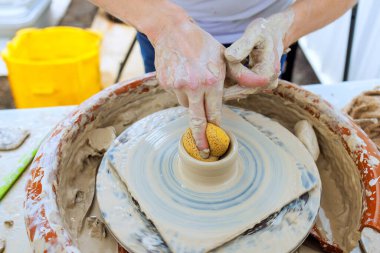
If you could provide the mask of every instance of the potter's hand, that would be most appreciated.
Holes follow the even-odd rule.
[[[207,122],[209,122],[219,125],[221,118],[221,113],[223,88],[226,70],[225,62],[223,54],[225,48],[219,43],[209,34],[203,30],[190,20],[187,22],[177,24],[173,27],[162,30],[156,40],[152,42],[155,49],[155,65],[157,73],[157,78],[161,86],[166,89],[173,90],[177,96],[179,103],[184,106],[189,108],[190,120],[190,127],[197,147],[200,151],[201,156],[206,159],[209,155],[209,147],[205,133]]]
[[[267,19],[261,18],[255,20],[250,23],[242,37],[225,50],[225,56],[228,62],[227,66],[228,75],[242,86],[247,87],[258,87],[275,88],[278,82],[278,78],[280,74],[280,60],[284,50],[284,37],[293,22],[293,12],[289,10],[285,12],[276,14]],[[246,73],[251,72],[266,80],[259,82],[253,78],[235,78],[239,77],[239,73]],[[248,57],[249,61],[248,65],[249,69],[241,64]]]

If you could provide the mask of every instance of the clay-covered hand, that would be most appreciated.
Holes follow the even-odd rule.
[[[213,37],[191,21],[177,25],[174,29],[162,30],[156,40],[152,42],[155,49],[155,65],[157,74],[157,78],[161,86],[169,90],[173,90],[177,96],[179,103],[185,107],[189,107],[190,125],[194,139],[202,157],[207,158],[210,152],[205,133],[207,122],[210,122],[220,126],[223,89],[226,71],[225,59],[223,55],[224,51],[224,47],[213,38]]]
[[[267,88],[275,88],[278,82],[278,78],[280,74],[280,63],[281,57],[284,51],[284,45],[283,41],[286,33],[292,24],[294,15],[292,11],[290,10],[273,15],[267,19],[261,18],[256,19],[250,23],[242,37],[240,38],[225,50],[225,56],[228,62],[227,66],[228,76],[237,82],[242,86],[247,87],[257,87],[263,86]],[[266,82],[257,83],[257,79],[251,78],[241,78],[242,73],[245,73],[247,77],[247,72],[251,72],[266,80]],[[245,61],[248,56],[248,68],[240,64]]]

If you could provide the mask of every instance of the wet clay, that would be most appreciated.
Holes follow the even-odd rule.
[[[111,234],[107,230],[103,222],[100,218],[101,214],[96,200],[94,200],[92,205],[87,215],[88,215],[85,221],[81,232],[77,240],[82,253],[93,253],[97,252],[106,253],[113,253],[117,252],[117,243]]]
[[[302,109],[291,103],[271,95],[260,94],[248,96],[248,98],[230,102],[233,105],[255,111],[274,119],[293,132],[293,127],[299,120],[306,119],[312,124],[316,132],[321,151],[317,164],[321,175],[323,184],[322,207],[317,224],[323,232],[322,236],[328,241],[338,245],[347,252],[357,244],[359,237],[360,218],[362,211],[362,194],[359,174],[355,165],[338,138],[330,132],[327,126],[313,118]],[[131,124],[147,115],[157,111],[177,105],[177,100],[175,96],[167,93],[159,88],[153,88],[148,92],[144,93],[138,92],[125,94],[115,98],[112,104],[106,103],[97,115],[87,115],[96,119],[87,125],[83,133],[72,138],[70,145],[64,145],[62,155],[59,161],[60,172],[58,176],[57,195],[59,209],[65,225],[75,238],[82,225],[85,216],[94,196],[95,173],[103,154],[89,144],[89,136],[94,129],[113,127],[117,136]]]
[[[171,108],[148,116],[124,131],[106,154],[108,159],[128,188],[129,193],[139,204],[140,209],[156,227],[162,237],[173,252],[207,252],[218,247],[242,234],[272,214],[276,213],[292,201],[314,188],[319,180],[307,171],[306,167],[295,159],[243,118],[230,110],[223,110],[224,115],[222,126],[231,133],[232,146],[229,153],[220,161],[207,163],[188,158],[181,144],[179,150],[177,146],[180,141],[181,134],[188,126],[187,111],[183,108]],[[158,122],[161,118],[159,126],[149,130],[153,122]],[[120,139],[129,140],[120,145]],[[137,134],[145,129],[144,135]],[[240,148],[234,136],[241,143]],[[308,234],[307,229],[301,237]],[[268,120],[267,124],[274,124]],[[179,161],[176,157],[179,152]]]
[[[7,128],[4,127],[0,128],[0,151],[7,151],[15,149],[19,147],[26,139],[29,135],[29,132],[25,130],[19,128],[15,128],[9,127]]]
[[[4,239],[0,238],[0,253],[3,253],[5,251],[6,243]]]
[[[300,120],[305,119],[312,124],[316,132],[321,152],[317,162],[318,167],[322,182],[322,192],[321,207],[317,221],[317,226],[323,234],[322,235],[328,242],[337,244],[345,252],[350,252],[358,243],[360,236],[359,231],[363,199],[361,182],[359,173],[356,166],[342,144],[340,139],[329,130],[326,125],[312,117],[296,105],[280,98],[269,95],[262,94],[258,95],[252,95],[245,99],[229,102],[231,104],[256,111],[275,120],[293,132],[294,125]]]
[[[136,138],[142,135],[147,134],[170,121],[186,116],[184,108],[179,107],[152,114],[134,124],[121,134],[107,152],[106,157],[102,160],[97,177],[97,193],[100,207],[105,218],[105,222],[122,245],[134,252],[168,252],[167,248],[160,238],[155,227],[150,223],[145,221],[146,217],[141,211],[141,202],[139,198],[140,207],[132,198],[119,176],[128,166],[122,163],[128,160],[129,152],[123,152],[125,148],[134,148]],[[291,252],[295,246],[300,244],[313,226],[319,206],[321,189],[319,179],[317,187],[285,207],[280,212],[264,221],[255,228],[211,252],[220,253],[244,252],[254,249],[260,252]],[[243,118],[255,127],[280,148],[306,166],[311,174],[318,177],[317,167],[301,142],[292,134],[279,124],[259,114],[233,107],[234,112],[240,114],[239,121]],[[174,135],[178,140],[173,142],[178,143],[181,134],[188,125],[184,121],[182,127],[175,127],[173,133],[170,128],[160,129],[171,132],[163,135],[165,139],[170,135]],[[250,134],[239,139],[244,150],[248,141],[260,141],[255,138],[250,138]],[[236,120],[231,120],[229,124],[223,123],[223,127],[235,130]],[[278,185],[282,183],[282,177],[269,176],[273,180],[280,180],[269,185]],[[146,191],[148,177],[138,184],[143,187],[142,192]],[[217,179],[215,187],[207,187],[210,192],[224,186],[219,184]],[[149,147],[140,150],[144,156],[149,157]],[[166,175],[162,177],[155,175],[152,180],[169,179]],[[161,138],[159,142],[154,141],[156,148],[166,141]],[[296,158],[291,151],[298,150],[302,154]],[[250,217],[255,208],[251,207],[246,209]],[[277,198],[277,193],[273,192],[276,197],[267,195],[263,196],[273,200]],[[169,148],[169,153],[177,149],[176,144]],[[211,198],[206,197],[206,206],[210,206]],[[277,152],[272,152],[273,149],[265,154],[276,156]],[[248,225],[248,219],[239,216],[239,221],[245,221]],[[184,181],[185,188],[193,186]],[[201,186],[198,179],[195,191]],[[277,238],[277,244],[272,243],[272,238]],[[143,162],[142,159],[136,159],[137,163]],[[225,220],[219,219],[213,214],[215,220]],[[161,208],[165,205],[155,205]],[[198,245],[192,240],[192,245]],[[119,174],[115,171],[118,166]],[[270,160],[277,160],[273,156]],[[180,244],[175,239],[176,245]],[[217,178],[223,179],[223,175]],[[289,186],[292,183],[284,183]],[[151,139],[146,136],[145,140]],[[249,178],[247,174],[244,179]]]
[[[78,156],[73,156],[69,159],[67,168],[64,173],[66,174],[58,186],[57,191],[61,191],[65,194],[58,194],[58,202],[63,204],[62,211],[67,218],[66,224],[70,231],[74,236],[76,238],[82,229],[83,221],[92,203],[95,192],[94,188],[96,171],[97,167],[104,152],[105,152],[116,136],[115,131],[113,127],[108,127],[104,128],[99,128],[90,131],[81,138],[77,140],[82,145],[73,146],[73,151]],[[72,170],[79,170],[80,176],[70,171]]]
[[[353,99],[344,109],[345,112],[350,116],[351,116],[355,123],[359,125],[377,145],[378,149],[380,149],[380,87],[377,87],[372,90],[366,91],[361,94]]]
[[[170,107],[177,105],[177,101],[174,96],[163,91],[162,89],[157,88],[148,94],[131,94],[127,97],[120,96],[112,106],[112,110],[105,108],[92,123],[87,126],[84,132],[77,136],[73,136],[72,142],[67,146],[68,148],[63,147],[62,157],[58,160],[62,167],[58,176],[57,193],[57,200],[59,209],[65,226],[69,231],[73,238],[78,239],[79,246],[83,244],[86,248],[79,247],[85,252],[92,252],[86,247],[93,247],[81,243],[81,238],[88,237],[81,232],[83,227],[84,220],[93,201],[95,192],[95,184],[96,172],[104,153],[117,135],[132,123],[141,118],[155,111]]]
[[[294,129],[295,134],[299,140],[303,143],[309,152],[312,156],[315,162],[318,159],[320,152],[318,141],[314,129],[313,131],[313,126],[306,120],[302,120],[300,121],[299,121],[295,124]]]

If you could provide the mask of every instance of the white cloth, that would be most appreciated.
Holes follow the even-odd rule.
[[[281,11],[287,8],[294,0],[171,0],[176,4],[184,8],[191,17],[205,30],[215,37],[220,42],[224,44],[231,43],[238,39],[243,33],[249,23],[256,18],[263,17],[267,17],[273,14]]]
[[[380,5],[380,1],[376,0],[368,0],[366,1],[359,1],[358,12],[356,18],[356,25],[352,50],[348,80],[358,80],[380,78],[380,49],[379,45],[380,35],[380,17],[379,13]]]
[[[308,60],[322,84],[333,84],[342,81],[344,72],[346,58],[348,38],[351,18],[351,10],[344,15],[329,25],[310,34],[302,38],[299,43]],[[380,5],[380,1],[376,0],[368,0],[364,1],[358,1],[358,11],[356,15],[356,20],[354,36],[352,47],[348,81],[359,80],[380,79],[380,49],[379,45],[380,35],[380,17],[379,13]]]

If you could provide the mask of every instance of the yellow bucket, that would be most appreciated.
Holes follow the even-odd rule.
[[[10,84],[16,107],[22,108],[69,105],[78,104],[92,95],[101,90],[99,63],[99,52],[101,37],[100,35],[92,31],[71,27],[49,27],[51,28],[39,29],[31,28],[20,30],[2,53],[2,56],[7,66]]]

